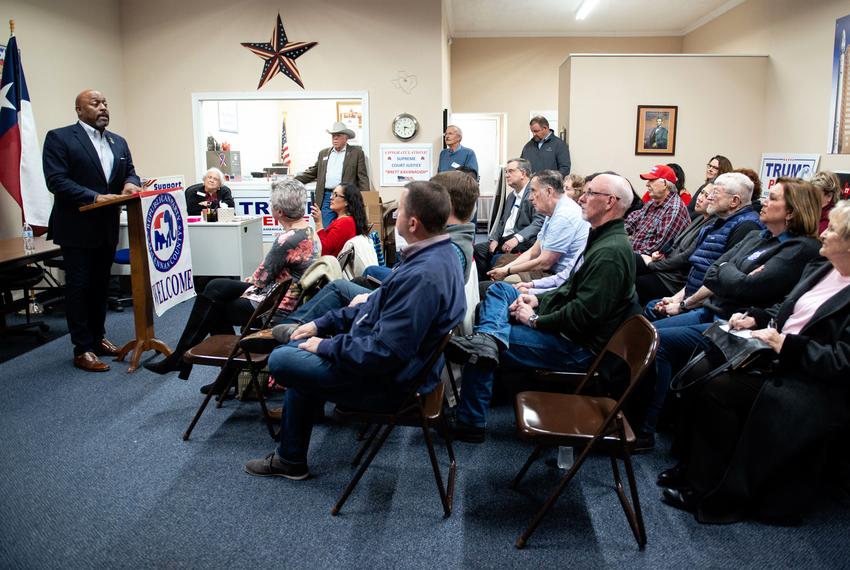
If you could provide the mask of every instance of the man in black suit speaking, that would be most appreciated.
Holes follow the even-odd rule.
[[[476,264],[480,281],[488,280],[487,273],[492,267],[494,255],[509,253],[521,253],[529,249],[534,243],[544,221],[544,216],[536,212],[530,198],[529,182],[532,174],[530,161],[522,158],[508,160],[505,172],[506,181],[510,191],[507,194],[500,218],[493,226],[487,243],[479,243],[474,247]]]
[[[78,123],[47,132],[43,152],[43,168],[48,188],[55,198],[47,235],[60,245],[65,264],[66,280],[66,312],[71,340],[74,346],[74,366],[87,371],[102,372],[110,368],[97,357],[117,354],[118,348],[105,338],[106,297],[110,272],[118,239],[119,207],[110,207],[84,212],[78,211],[81,206],[115,200],[122,195],[140,191],[140,180],[135,171],[128,145],[122,137],[105,129],[110,121],[106,98],[97,90],[85,90],[77,96],[75,104]]]

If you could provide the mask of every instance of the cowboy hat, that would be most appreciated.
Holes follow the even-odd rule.
[[[330,129],[326,130],[330,134],[344,134],[351,138],[355,138],[355,134],[352,130],[347,128],[345,124],[341,122],[335,122]]]

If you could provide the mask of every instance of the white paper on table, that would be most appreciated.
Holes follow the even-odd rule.
[[[746,329],[740,330],[731,330],[728,324],[720,325],[720,329],[726,332],[742,338],[748,339],[752,338],[751,331]]]

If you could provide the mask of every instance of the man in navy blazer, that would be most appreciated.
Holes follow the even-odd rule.
[[[48,188],[55,198],[47,236],[60,246],[65,263],[66,281],[66,312],[71,340],[74,346],[74,366],[87,371],[102,372],[110,368],[97,357],[117,354],[118,348],[105,338],[106,299],[111,267],[118,239],[119,207],[109,207],[83,212],[78,211],[81,206],[115,200],[122,195],[140,191],[140,180],[135,171],[128,145],[122,137],[105,129],[110,121],[106,98],[97,90],[85,90],[77,96],[75,104],[78,122],[69,126],[52,130],[46,135],[43,152],[43,168]]]

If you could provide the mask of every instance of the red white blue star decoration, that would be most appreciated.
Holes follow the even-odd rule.
[[[240,43],[265,61],[260,80],[257,89],[261,88],[278,73],[283,73],[303,88],[304,85],[294,60],[319,43],[317,42],[289,42],[282,24],[280,14],[278,14],[276,25],[270,43]]]

